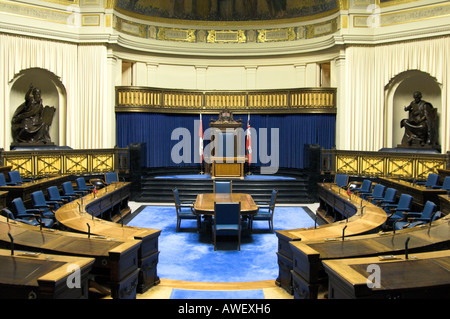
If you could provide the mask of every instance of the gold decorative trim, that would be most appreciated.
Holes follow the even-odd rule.
[[[255,91],[203,91],[175,90],[145,87],[116,87],[116,112],[147,112],[170,113],[216,113],[226,108],[235,113],[246,113],[250,112],[269,113],[336,113],[336,88],[318,88],[310,89],[306,88],[296,89]]]
[[[42,150],[38,152],[34,151],[14,151],[0,152],[4,165],[12,167],[11,170],[19,170],[22,176],[29,177],[40,177],[52,175],[88,174],[108,172],[113,171],[126,172],[128,169],[128,149],[124,149],[114,148],[116,149],[82,150]]]
[[[395,152],[375,152],[353,151],[329,150],[322,150],[322,171],[327,172],[354,175],[352,176],[375,177],[391,177],[409,179],[416,179],[425,180],[430,173],[438,173],[438,169],[446,169],[450,160],[449,155],[439,154],[409,153],[406,151],[403,153]]]
[[[163,28],[159,28],[157,39],[160,40],[178,41],[187,42],[191,43],[196,42],[196,34],[195,30],[183,29]]]
[[[208,31],[208,35],[207,40],[208,43],[245,43],[247,39],[244,31],[243,30],[231,31],[222,31],[210,30],[212,31]]]
[[[258,42],[263,43],[267,42],[288,41],[292,41],[296,39],[296,35],[295,30],[292,26],[291,28],[278,29],[264,30],[258,30],[259,35],[257,41]]]

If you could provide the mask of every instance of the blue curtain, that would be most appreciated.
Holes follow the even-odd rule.
[[[167,167],[200,165],[194,164],[194,153],[198,152],[194,147],[194,139],[198,139],[198,133],[194,128],[194,121],[199,119],[199,115],[144,113],[116,113],[117,135],[117,145],[124,148],[133,143],[146,143],[147,147],[146,155],[147,161],[143,166],[150,167]],[[322,148],[329,149],[335,147],[335,128],[336,116],[331,114],[250,114],[250,125],[258,134],[261,129],[267,129],[268,139],[266,155],[271,156],[271,133],[272,129],[278,129],[279,135],[279,167],[288,168],[304,168],[304,144],[318,144]],[[172,150],[181,140],[171,140],[172,132],[175,128],[184,128],[190,132],[191,138],[191,160],[186,163],[174,163],[171,157]],[[203,131],[209,128],[210,119],[217,119],[217,115],[202,114]],[[260,135],[257,134],[257,150],[254,150],[253,157],[259,161],[254,166],[266,165],[260,161],[259,151]],[[247,126],[247,115],[235,115],[235,119],[241,118],[244,131]],[[209,141],[205,140],[204,147],[208,145]]]

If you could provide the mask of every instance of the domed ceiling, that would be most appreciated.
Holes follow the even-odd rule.
[[[338,8],[338,0],[117,0],[116,5],[117,9],[126,11],[151,18],[165,18],[189,20],[218,21],[251,21],[281,19],[301,18],[323,14],[329,11],[335,12]]]

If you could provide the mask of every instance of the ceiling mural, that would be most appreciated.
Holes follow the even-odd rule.
[[[338,9],[338,0],[117,0],[116,4],[116,8],[128,11],[133,13],[151,17],[193,20],[218,21],[245,21],[260,20],[283,19],[306,17],[324,13],[328,11]]]

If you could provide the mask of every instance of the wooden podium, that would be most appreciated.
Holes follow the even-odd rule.
[[[212,178],[237,178],[244,179],[244,169],[245,157],[222,157],[218,158],[216,157],[212,157],[212,175],[211,173]]]
[[[211,139],[214,147],[212,150],[210,158],[211,166],[211,179],[222,178],[237,178],[244,179],[244,173],[245,153],[240,155],[238,151],[242,149],[242,134],[243,132],[241,119],[235,121],[231,112],[226,109],[220,113],[217,121],[211,120],[210,127],[215,128],[215,133]],[[233,150],[232,154],[226,154],[226,156],[222,156],[224,150],[227,144],[230,140],[233,141]],[[219,153],[215,151],[219,149]]]

